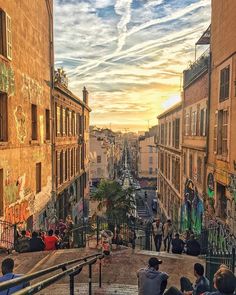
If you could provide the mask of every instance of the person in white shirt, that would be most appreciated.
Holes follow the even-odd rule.
[[[160,218],[157,218],[155,222],[153,222],[152,227],[154,241],[157,253],[158,252],[160,252],[161,247],[162,243],[163,227],[162,223],[160,222]]]

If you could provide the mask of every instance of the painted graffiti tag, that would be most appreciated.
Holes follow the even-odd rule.
[[[20,203],[17,203],[12,206],[6,208],[6,213],[5,217],[6,221],[13,223],[13,224],[21,222],[27,221],[30,215],[28,208],[28,201],[26,200]]]
[[[14,72],[12,68],[6,66],[5,64],[1,63],[0,64],[0,91],[5,92],[8,94],[8,98],[9,97],[13,95],[14,95],[15,87]]]
[[[23,98],[31,102],[31,103],[35,103],[41,106],[43,94],[43,88],[41,84],[40,86],[40,83],[33,79],[28,76],[29,75],[23,74],[22,77],[23,81],[23,85],[21,91],[23,95]]]
[[[18,138],[21,143],[25,143],[24,142],[25,139],[27,134],[26,129],[26,117],[24,113],[21,105],[18,105],[14,112],[15,120],[16,120],[17,134]]]

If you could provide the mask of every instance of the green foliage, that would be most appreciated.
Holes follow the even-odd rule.
[[[124,218],[126,217],[127,213],[131,213],[135,206],[135,202],[133,194],[133,190],[130,188],[123,190],[120,184],[115,181],[109,180],[101,180],[95,193],[93,194],[92,199],[93,199],[99,202],[98,206],[98,210],[101,210],[102,208],[106,208],[106,216],[111,219]]]

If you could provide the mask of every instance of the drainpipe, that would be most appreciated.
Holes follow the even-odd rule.
[[[55,184],[56,179],[55,172],[55,111],[54,90],[54,46],[53,25],[53,2],[50,0],[45,0],[46,2],[47,9],[49,18],[49,42],[50,46],[49,48],[50,68],[50,87],[51,117],[51,155],[52,173],[51,171],[52,189],[51,193],[52,195],[52,199],[55,203],[56,199],[56,195]]]

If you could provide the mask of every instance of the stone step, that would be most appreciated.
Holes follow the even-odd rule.
[[[103,283],[102,288],[99,288],[98,284],[93,284],[92,287],[92,294],[95,295],[137,295],[138,293],[138,287],[135,285],[112,284],[104,284]],[[59,295],[70,294],[69,285],[70,284],[58,284],[60,283],[53,285],[39,292],[38,294],[43,295],[49,294],[52,295]],[[75,286],[75,295],[77,294],[82,295],[87,295],[88,293],[89,287],[88,289],[88,284],[82,283],[80,284],[76,283]]]

